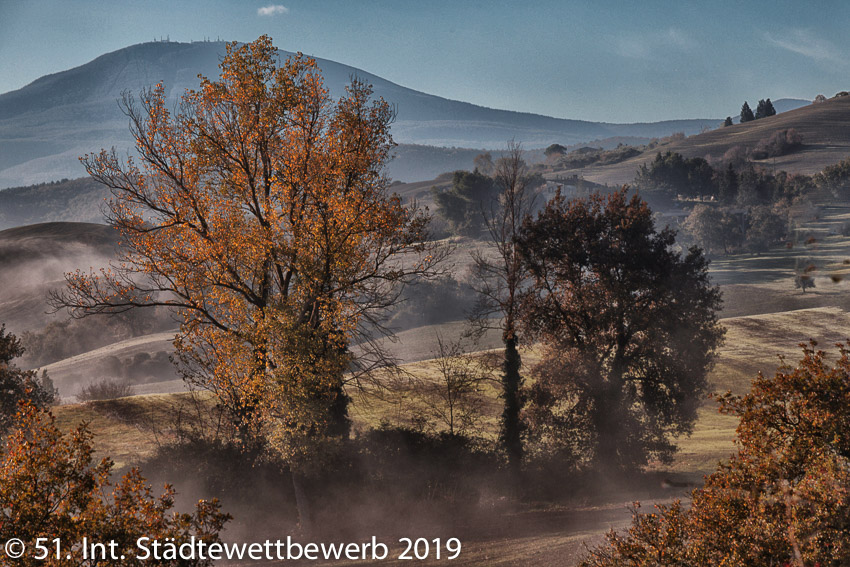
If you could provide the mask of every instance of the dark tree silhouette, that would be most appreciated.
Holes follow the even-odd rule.
[[[769,98],[765,100],[759,100],[755,114],[755,119],[759,119],[775,115],[776,111]]]
[[[716,317],[721,302],[719,289],[711,286],[703,253],[695,247],[683,254],[674,250],[675,232],[667,228],[656,232],[650,208],[638,196],[628,199],[626,187],[608,197],[594,195],[587,199],[568,201],[558,194],[535,219],[525,221],[518,239],[518,248],[532,281],[522,300],[521,328],[545,345],[544,362],[535,368],[536,380],[532,389],[529,412],[537,434],[550,443],[562,442],[580,458],[593,459],[598,466],[627,468],[643,464],[651,457],[666,458],[675,450],[670,437],[689,433],[706,388],[706,375],[724,332]]]
[[[550,157],[554,155],[562,155],[566,154],[568,149],[564,146],[560,144],[555,143],[550,145],[544,150],[544,154],[546,157]]]
[[[751,109],[746,101],[745,101],[741,109],[740,119],[740,123],[750,122],[756,118]]]
[[[495,182],[500,192],[499,198],[484,214],[489,237],[489,249],[473,253],[476,288],[480,297],[472,318],[479,328],[497,328],[501,331],[505,349],[504,353],[501,395],[504,403],[500,426],[500,441],[514,475],[518,475],[523,457],[522,426],[520,415],[524,402],[522,391],[521,358],[518,350],[519,340],[518,327],[520,293],[526,279],[517,250],[517,238],[523,219],[530,213],[533,202],[530,185],[533,181],[522,157],[522,149],[518,143],[510,142],[505,156],[499,159],[496,165]]]
[[[484,227],[485,221],[481,210],[489,208],[490,204],[498,195],[498,190],[492,178],[476,169],[473,173],[461,170],[454,172],[452,180],[452,187],[445,191],[432,190],[438,213],[448,222],[452,231],[458,234],[479,234]]]

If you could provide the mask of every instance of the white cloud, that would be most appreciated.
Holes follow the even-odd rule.
[[[655,54],[659,52],[665,52],[671,49],[688,50],[693,48],[697,45],[695,41],[681,30],[676,28],[668,29],[616,38],[615,51],[620,55],[625,57],[643,59],[651,58]]]
[[[259,16],[270,17],[287,14],[290,10],[288,8],[282,5],[271,5],[262,7],[257,10],[257,13]]]
[[[803,29],[793,29],[785,32],[779,37],[769,32],[763,34],[764,39],[770,44],[817,61],[845,64],[845,59],[834,45],[825,39],[818,37],[809,30]]]

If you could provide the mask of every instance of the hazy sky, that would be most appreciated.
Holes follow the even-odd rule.
[[[161,37],[186,42],[205,38],[250,41],[264,33],[271,35],[278,47],[350,64],[405,86],[433,94],[492,107],[598,121],[635,122],[677,118],[718,117],[737,114],[745,98],[753,105],[760,98],[807,98],[850,89],[850,2],[627,2],[531,0],[508,2],[463,0],[431,1],[283,0],[276,2],[197,0],[0,0],[0,93],[20,88],[38,77],[80,65],[104,53]]]

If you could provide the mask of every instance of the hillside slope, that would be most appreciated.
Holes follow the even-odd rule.
[[[106,225],[86,223],[51,222],[21,227],[0,231],[0,323],[6,324],[10,331],[18,334],[23,331],[37,329],[55,318],[47,312],[46,293],[64,283],[63,273],[78,269],[87,270],[91,267],[105,266],[114,257],[118,239],[117,231]]]
[[[592,181],[617,185],[632,181],[640,165],[652,161],[659,150],[677,152],[687,157],[702,157],[711,156],[719,158],[732,147],[739,146],[751,149],[778,130],[796,129],[802,136],[803,142],[802,148],[790,154],[757,162],[777,171],[783,170],[795,173],[811,174],[850,156],[850,97],[840,97],[817,104],[812,104],[774,116],[728,127],[722,127],[668,144],[662,148],[650,150],[617,164],[606,166],[592,166],[573,171]]]

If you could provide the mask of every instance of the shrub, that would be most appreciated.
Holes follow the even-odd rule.
[[[847,345],[840,345],[840,359],[830,367],[824,352],[814,350],[814,343],[803,348],[803,358],[796,368],[783,364],[772,378],[759,374],[749,394],[738,397],[728,393],[720,397],[721,411],[741,418],[737,431],[737,454],[707,478],[704,486],[693,491],[691,508],[685,510],[678,502],[669,507],[660,506],[651,515],[636,511],[630,528],[625,534],[609,533],[605,544],[593,549],[581,565],[585,567],[704,565],[823,565],[848,565],[850,559],[850,444],[850,362]]]
[[[40,408],[46,408],[58,402],[58,391],[54,388],[52,380],[43,371],[40,381],[36,371],[32,370],[26,371],[20,370],[12,361],[21,356],[24,352],[21,342],[15,335],[5,332],[5,327],[0,325],[0,436],[8,431],[12,424],[21,402],[25,402]]]
[[[108,400],[115,399],[132,395],[133,389],[131,385],[126,383],[121,383],[115,380],[105,378],[98,381],[94,381],[82,388],[76,396],[80,402],[86,402],[100,400]]]
[[[154,454],[141,464],[152,480],[161,482],[174,478],[182,496],[181,503],[187,504],[203,498],[220,500],[233,515],[238,523],[227,531],[248,534],[251,541],[256,541],[258,535],[275,536],[284,531],[291,531],[297,527],[298,517],[292,490],[292,481],[285,464],[264,454],[261,446],[247,447],[241,444],[216,438],[205,438],[195,435],[182,435],[180,441],[161,445]]]
[[[838,163],[827,167],[820,172],[814,175],[813,179],[815,184],[820,188],[831,192],[837,196],[843,196],[850,187],[850,159],[846,159]]]
[[[19,565],[23,567],[56,567],[68,565],[101,565],[98,561],[82,561],[80,550],[72,551],[71,544],[81,542],[84,537],[96,542],[115,542],[118,554],[126,553],[129,558],[119,564],[131,567],[140,567],[147,562],[136,558],[136,540],[141,537],[162,540],[171,537],[178,546],[194,537],[208,543],[219,542],[219,533],[229,516],[221,513],[217,502],[198,501],[194,514],[173,513],[175,491],[167,487],[161,496],[154,497],[150,487],[137,469],[131,470],[113,485],[111,479],[113,464],[108,458],[96,463],[93,458],[92,435],[84,425],[66,436],[57,428],[53,415],[30,404],[23,406],[18,416],[15,429],[6,441],[0,465],[0,540],[5,541],[12,537],[22,539],[28,552],[25,557],[10,561],[0,547],[0,561],[4,565]],[[52,551],[52,538],[60,538],[64,552],[78,554],[73,560],[57,559],[52,553],[42,560],[34,559],[38,538],[49,538]],[[157,560],[156,565],[171,567],[196,567],[211,565],[211,560]]]
[[[776,157],[784,155],[798,148],[802,145],[802,136],[793,128],[791,129],[776,131],[767,138],[760,140],[751,154],[753,159],[765,159],[771,157]]]

